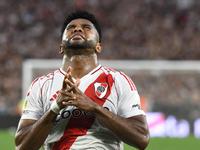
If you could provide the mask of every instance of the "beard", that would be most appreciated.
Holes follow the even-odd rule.
[[[66,51],[67,50],[74,49],[72,50],[81,49],[94,49],[95,51],[95,46],[93,42],[91,41],[87,41],[85,40],[84,42],[80,43],[70,43],[70,41],[63,41],[62,45],[64,50]]]

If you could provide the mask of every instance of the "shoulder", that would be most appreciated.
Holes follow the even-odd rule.
[[[55,70],[54,72],[50,72],[49,74],[39,77],[38,77],[31,83],[30,88],[31,89],[35,87],[38,87],[36,88],[40,87],[40,88],[45,85],[45,84],[50,83],[52,82],[56,75],[58,75],[62,74],[59,69]]]
[[[53,72],[50,72],[49,74],[39,77],[39,80],[43,83],[49,81],[47,80],[51,80],[54,79],[56,75],[58,75],[62,74],[60,70],[58,69]]]
[[[130,87],[131,91],[133,91],[137,90],[135,85],[130,77],[123,72],[121,71],[117,71],[113,69],[102,66],[102,70],[108,75],[111,75],[113,79],[114,80],[116,85],[122,86],[126,86]]]

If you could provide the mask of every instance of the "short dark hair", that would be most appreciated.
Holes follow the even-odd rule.
[[[61,40],[63,35],[63,34],[67,25],[73,20],[81,18],[84,19],[89,20],[95,27],[99,35],[99,42],[101,42],[101,30],[100,25],[98,21],[95,17],[94,15],[87,11],[83,10],[75,10],[77,11],[70,13],[72,14],[69,14],[65,20],[61,29]]]

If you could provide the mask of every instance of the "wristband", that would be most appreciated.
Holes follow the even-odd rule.
[[[61,110],[58,105],[56,100],[55,99],[51,105],[50,109],[55,113],[58,114],[60,111]]]

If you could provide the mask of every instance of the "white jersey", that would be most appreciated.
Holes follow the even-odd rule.
[[[92,150],[123,150],[123,143],[110,132],[92,113],[79,110],[79,109],[73,106],[67,106],[65,109],[61,110],[43,146],[43,150],[85,150],[83,149]],[[106,109],[121,117],[126,118],[137,115],[145,115],[144,111],[140,108],[140,99],[136,88],[131,79],[122,72],[118,72],[114,70],[106,68],[100,65],[86,75],[79,80],[81,80],[80,84],[78,88],[86,95],[91,99],[99,104]],[[38,120],[42,116],[49,110],[52,103],[56,98],[61,88],[65,73],[61,68],[48,75],[38,78],[32,83],[27,94],[23,108],[23,111],[21,119],[29,119]]]

